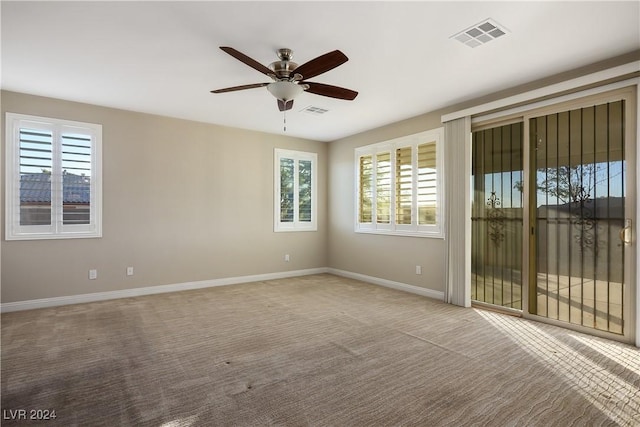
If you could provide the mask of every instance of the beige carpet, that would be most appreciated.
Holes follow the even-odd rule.
[[[1,382],[3,425],[120,426],[454,426],[469,425],[508,426],[561,426],[640,425],[640,352],[633,347],[491,312],[459,308],[426,298],[330,275],[311,276],[14,313],[2,314]],[[56,411],[56,420],[45,422],[15,420],[16,409]]]

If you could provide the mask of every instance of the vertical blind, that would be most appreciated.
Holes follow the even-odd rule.
[[[446,204],[445,215],[447,220],[446,225],[447,246],[446,261],[446,285],[445,296],[446,302],[457,305],[467,307],[471,306],[471,295],[467,286],[470,281],[470,267],[471,261],[467,251],[470,235],[469,186],[471,179],[471,118],[468,116],[444,122],[444,136],[446,143],[443,148],[446,165],[462,165],[458,168],[449,167],[444,170],[446,183],[446,193],[445,198]]]

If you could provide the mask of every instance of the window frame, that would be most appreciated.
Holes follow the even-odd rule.
[[[355,148],[355,199],[354,232],[359,233],[436,238],[445,238],[444,195],[444,127],[435,129]],[[418,146],[429,143],[436,143],[436,224],[418,224]],[[411,147],[412,181],[412,217],[411,224],[397,224],[396,205],[397,200],[396,189],[397,168],[396,149]],[[376,188],[377,166],[377,155],[390,152],[391,164],[391,194],[389,204],[390,223],[377,223],[377,199]],[[360,172],[361,158],[370,156],[372,165],[371,182],[371,223],[360,223],[361,185],[361,176]]]
[[[32,240],[86,238],[102,238],[102,126],[97,124],[6,112],[5,120],[5,230],[5,240]],[[20,128],[25,128],[52,132],[52,170],[51,225],[20,225],[21,210],[20,203]],[[60,194],[62,190],[62,135],[71,131],[81,133],[91,137],[91,176],[90,185],[89,224],[63,224],[63,200],[54,194]]]
[[[317,153],[275,148],[274,151],[274,232],[317,231]],[[281,221],[281,171],[280,164],[282,159],[291,159],[294,163],[294,183],[293,187],[294,199],[294,218],[292,222],[285,222]],[[299,221],[299,161],[311,161],[311,221]]]

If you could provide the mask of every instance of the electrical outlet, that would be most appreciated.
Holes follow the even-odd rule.
[[[95,269],[90,269],[89,272],[89,279],[92,280],[98,279],[97,278],[97,270]]]
[[[134,274],[134,267],[130,266],[128,268],[127,266],[126,272],[127,276],[133,276]]]
[[[421,266],[417,265],[419,266],[416,266],[416,275],[420,275],[422,274],[422,270]]]
[[[289,254],[285,254],[284,259],[285,262],[289,262],[290,261],[290,257]]]

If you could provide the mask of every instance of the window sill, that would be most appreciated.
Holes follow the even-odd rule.
[[[375,230],[359,229],[355,229],[355,233],[368,234],[387,235],[405,237],[433,238],[436,239],[445,239],[444,233],[440,232],[425,232],[413,231],[391,230]]]
[[[102,233],[97,234],[95,233],[90,234],[84,233],[71,233],[61,234],[27,233],[23,233],[21,234],[8,234],[4,237],[6,241],[14,241],[37,240],[50,240],[73,239],[81,239],[102,238]]]
[[[273,231],[277,233],[284,232],[284,233],[291,232],[317,232],[317,229],[294,228],[293,228],[289,229],[276,229]]]

